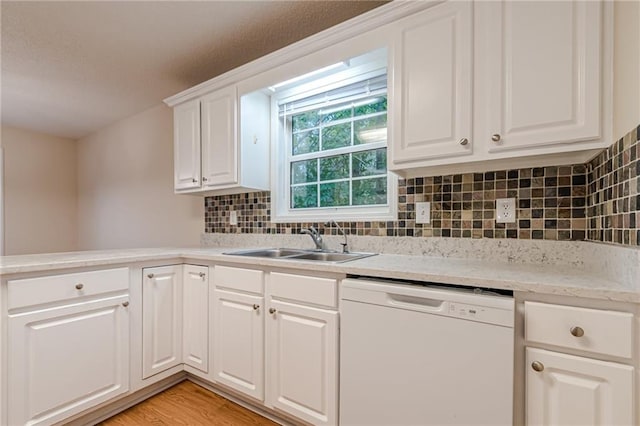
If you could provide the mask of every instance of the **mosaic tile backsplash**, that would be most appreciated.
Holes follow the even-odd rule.
[[[399,180],[398,197],[398,220],[385,222],[371,221],[340,223],[352,235],[390,236],[541,239],[554,240],[584,240],[603,241],[635,246],[640,244],[640,232],[638,228],[640,204],[638,193],[640,186],[640,145],[638,141],[638,128],[634,130],[605,150],[588,164],[581,164],[406,179]],[[273,233],[284,234],[297,233],[311,225],[323,229],[323,223],[271,223],[270,218],[270,192],[256,192],[205,198],[205,233]],[[517,198],[517,222],[510,224],[495,223],[495,199]],[[415,224],[415,202],[431,201],[431,224]],[[229,226],[229,213],[232,209],[238,213],[238,226]],[[325,229],[323,233],[336,234],[336,229]]]

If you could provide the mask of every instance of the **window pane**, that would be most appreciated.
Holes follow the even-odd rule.
[[[364,205],[387,204],[387,186],[386,177],[382,177],[380,178],[365,179],[359,180],[355,180],[352,182],[353,188],[353,205]]]
[[[323,128],[322,133],[322,150],[326,150],[349,146],[351,145],[351,122],[341,124]]]
[[[320,181],[340,179],[349,177],[349,154],[334,156],[320,159]]]
[[[318,126],[319,122],[319,116],[317,111],[310,111],[292,116],[292,129],[295,133],[295,131],[303,130],[309,128]]]
[[[387,114],[363,119],[354,122],[354,144],[358,145],[361,144],[379,142],[385,142],[387,139]]]
[[[323,207],[342,206],[349,205],[349,182],[337,182],[333,183],[328,183],[320,184],[320,206]]]
[[[297,186],[291,188],[291,208],[302,208],[317,207],[317,185],[313,185]]]
[[[386,174],[387,170],[387,155],[386,148],[382,148],[380,149],[360,152],[352,154],[352,168],[354,177],[362,177],[366,176]]]
[[[329,123],[333,121],[350,118],[352,117],[353,107],[352,109],[351,104],[341,107],[337,107],[325,110],[320,111],[322,123]]]
[[[355,115],[357,116],[371,114],[373,113],[387,111],[387,96],[379,96],[381,97],[372,98],[369,103],[363,104],[364,105],[359,105],[355,107]]]
[[[293,135],[292,146],[292,154],[296,155],[302,154],[319,151],[319,130],[315,129],[310,131],[298,133]]]
[[[294,184],[312,182],[317,182],[317,159],[312,159],[314,160],[300,161],[291,163],[291,183]]]

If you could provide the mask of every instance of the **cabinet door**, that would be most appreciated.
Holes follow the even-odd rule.
[[[201,170],[200,157],[201,142],[200,119],[200,100],[195,100],[178,106],[174,108],[174,185],[176,190],[185,189],[196,188],[200,187]]]
[[[182,363],[182,265],[170,266],[144,269],[142,294],[143,300],[143,378],[147,378],[153,375]]]
[[[574,142],[597,139],[602,136],[601,113],[603,72],[603,5],[601,1],[570,0],[566,1],[510,1],[482,2],[476,7],[479,36],[478,68],[482,69],[483,80],[477,84],[488,91],[479,100],[480,134],[475,134],[476,142],[482,137],[491,151]]]
[[[473,53],[472,30],[472,12],[473,2],[449,2],[434,7],[399,22],[395,26],[397,33],[394,48],[394,66],[396,70],[394,85],[394,129],[391,144],[392,166],[433,158],[471,154],[472,106],[472,58]]]
[[[269,307],[276,311],[268,315],[266,323],[267,333],[267,360],[268,383],[267,404],[313,424],[337,424],[337,401],[338,313],[330,311],[277,301],[271,301]]]
[[[128,305],[128,296],[118,296],[91,302],[79,303],[58,308],[41,310],[25,314],[10,315],[8,321],[8,425],[24,425],[51,424],[99,404],[128,391],[129,385],[129,311],[123,304]]]
[[[526,407],[527,425],[604,425],[633,425],[634,400],[633,383],[634,368],[630,366],[531,348],[526,348]],[[543,371],[535,371],[532,366],[534,362],[539,363],[537,368]]]
[[[209,281],[208,267],[189,265],[184,265],[183,276],[184,297],[183,326],[183,357],[184,363],[200,370],[206,373],[208,372],[209,324]]]
[[[201,99],[202,109],[202,160],[203,186],[217,186],[237,183],[237,102],[236,87],[232,86],[215,92],[205,96]]]
[[[264,401],[264,352],[263,297],[254,296],[215,289],[214,294],[214,345],[213,364],[215,381],[254,398],[260,401]]]

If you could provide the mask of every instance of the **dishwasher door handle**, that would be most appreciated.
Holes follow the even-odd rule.
[[[429,312],[442,312],[447,308],[448,302],[440,299],[424,298],[399,294],[390,293],[386,293],[389,306],[401,307],[418,311]]]

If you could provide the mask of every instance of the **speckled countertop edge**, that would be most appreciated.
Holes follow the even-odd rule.
[[[194,261],[213,262],[272,268],[288,268],[295,270],[339,273],[397,279],[414,280],[536,293],[601,299],[625,302],[640,303],[640,290],[618,282],[597,276],[581,268],[564,266],[504,263],[491,261],[390,254],[383,254],[344,263],[321,263],[317,262],[245,257],[224,255],[225,252],[239,250],[227,247],[185,249],[179,248],[110,250],[0,257],[0,275],[20,274],[67,269],[176,259]]]

